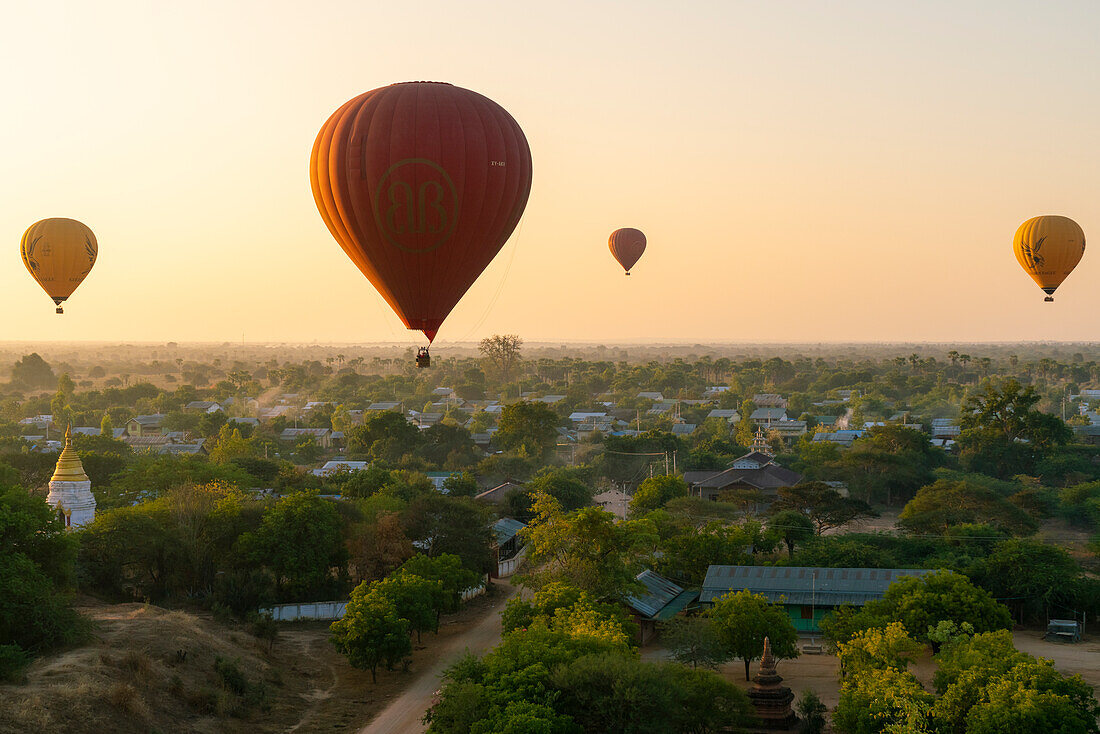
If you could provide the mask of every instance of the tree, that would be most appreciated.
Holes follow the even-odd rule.
[[[757,407],[752,400],[746,399],[741,404],[739,410],[740,419],[736,426],[735,436],[738,443],[743,446],[751,446],[755,438],[756,426],[750,417]]]
[[[566,514],[556,500],[545,492],[536,492],[533,508],[536,517],[527,528],[521,531],[528,539],[530,550],[528,556],[533,571],[521,578],[521,583],[540,589],[554,581],[562,581],[587,592],[600,601],[615,600],[640,588],[634,577],[641,570],[636,550],[641,546],[655,543],[655,528],[646,521],[616,523],[614,516],[600,508],[588,507]]]
[[[410,629],[416,633],[418,643],[423,631],[437,631],[439,615],[448,601],[441,581],[435,578],[431,580],[406,572],[394,574],[371,584],[371,588],[392,601],[399,617],[407,621]]]
[[[37,353],[32,353],[24,356],[14,364],[11,370],[11,382],[29,389],[48,388],[56,384],[57,379],[48,363]]]
[[[354,589],[347,605],[344,617],[331,624],[332,642],[353,667],[371,670],[372,682],[377,682],[376,670],[380,664],[391,670],[395,664],[408,656],[412,651],[408,621],[400,617],[394,602],[377,590],[364,584]]]
[[[940,479],[931,485],[921,488],[900,513],[898,525],[909,532],[935,535],[944,533],[949,527],[963,524],[984,523],[1013,534],[1029,534],[1037,528],[1037,522],[1026,513],[990,488],[968,480],[958,480]]]
[[[863,501],[842,496],[836,489],[823,482],[815,481],[778,489],[777,498],[772,504],[771,511],[776,513],[785,510],[794,510],[808,517],[814,524],[818,535],[829,529],[840,527],[860,519],[878,517],[876,513]]]
[[[253,562],[270,569],[276,580],[277,589],[292,599],[304,599],[318,593],[333,593],[338,582],[333,570],[342,571],[347,558],[347,552],[342,541],[340,518],[334,503],[319,497],[316,492],[296,492],[285,496],[263,514],[259,529],[242,535],[240,543],[246,554]]]
[[[210,459],[213,463],[226,464],[238,459],[251,457],[253,453],[252,442],[242,437],[240,431],[226,424],[221,427],[217,438],[209,454]]]
[[[114,438],[114,427],[109,413],[105,411],[101,420],[100,427],[100,435],[110,438]]]
[[[783,510],[771,516],[767,522],[768,530],[776,535],[787,545],[789,557],[793,558],[794,546],[812,538],[815,534],[815,524],[811,519],[802,513],[795,510]]]
[[[976,564],[973,574],[978,583],[995,597],[1005,599],[1009,607],[1016,610],[1022,623],[1025,616],[1037,619],[1046,618],[1054,604],[1074,603],[1074,590],[1081,573],[1080,568],[1064,549],[1037,541],[1017,539],[1010,539],[995,544],[987,557]]]
[[[456,611],[460,606],[462,593],[478,585],[483,575],[463,567],[460,559],[456,555],[444,554],[434,558],[419,554],[402,564],[398,572],[413,575],[433,581],[438,581],[442,586],[444,603],[436,613]]]
[[[630,503],[630,509],[633,514],[641,515],[664,506],[670,500],[688,495],[688,486],[682,478],[675,476],[655,476],[644,480],[635,491]]]
[[[525,629],[537,624],[554,631],[599,638],[616,644],[631,645],[637,634],[637,627],[621,603],[600,603],[586,592],[555,581],[537,592],[530,601],[517,597],[508,602],[502,615],[502,628],[505,634],[518,629]]]
[[[896,496],[911,497],[918,489],[934,480],[933,469],[943,462],[943,453],[932,447],[923,432],[895,425],[873,427],[848,450],[840,455],[837,464],[852,491],[861,493],[866,501],[882,498],[889,505]]]
[[[353,429],[347,439],[347,447],[349,455],[366,457],[387,462],[392,465],[398,465],[407,457],[411,457],[422,444],[424,439],[419,429],[410,423],[398,411],[370,411],[362,425]]]
[[[718,634],[713,621],[705,616],[681,617],[674,618],[662,626],[662,640],[665,647],[677,662],[696,668],[716,669],[729,659],[729,654]]]
[[[503,380],[506,381],[516,363],[520,360],[520,352],[523,342],[518,335],[495,335],[482,339],[479,344],[479,350],[486,359],[499,369]]]
[[[1036,462],[1050,449],[1066,444],[1072,437],[1072,431],[1056,416],[1048,415],[1033,408],[1041,399],[1033,386],[1022,387],[1016,380],[1011,379],[1000,383],[988,382],[983,391],[967,398],[962,407],[962,431],[957,439],[960,463],[966,470],[1006,478],[1019,474],[1033,474]]]
[[[749,668],[751,661],[759,658],[763,654],[765,636],[769,638],[773,655],[780,660],[799,656],[797,646],[798,634],[783,606],[770,604],[766,597],[744,590],[740,592],[732,592],[715,600],[709,614],[719,638],[730,656],[744,661],[746,681],[750,679]]]
[[[521,402],[506,406],[502,409],[494,441],[503,449],[514,452],[520,456],[542,461],[552,451],[557,441],[557,427],[559,420],[557,414],[545,404],[536,402]]]
[[[838,645],[838,650],[843,676],[840,699],[834,714],[834,726],[838,731],[870,734],[874,732],[926,732],[933,698],[908,671],[908,667],[924,647],[907,636],[904,627],[898,622],[881,629],[870,629],[855,635],[850,642]]]
[[[749,725],[754,719],[752,707],[743,691],[710,671],[694,670],[675,664],[652,664],[622,655],[599,656],[589,655],[570,662],[553,672],[549,684],[560,693],[557,709],[566,713],[586,732],[632,732],[636,734],[665,734],[669,732],[698,732],[702,734],[716,734]]]
[[[455,497],[472,497],[479,493],[481,489],[472,473],[469,472],[453,473],[445,479],[442,486],[444,491],[449,495]]]
[[[935,686],[940,695],[932,708],[932,717],[944,731],[1021,734],[1043,731],[1078,732],[1097,732],[1096,722],[1100,709],[1090,687],[1079,676],[1065,677],[1056,671],[1050,661],[1038,659],[1015,649],[1010,632],[1002,630],[978,635],[959,635],[946,642],[936,657],[938,668],[935,677]]]
[[[903,624],[906,630],[916,639],[927,641],[930,630],[942,621],[970,624],[975,631],[982,632],[1011,628],[1012,619],[1009,610],[995,600],[989,592],[976,586],[966,576],[947,570],[942,570],[919,577],[908,576],[898,579],[887,590],[882,600],[869,602],[869,612]]]
[[[451,554],[461,559],[463,566],[480,574],[490,571],[495,559],[491,558],[489,520],[488,511],[484,506],[469,498],[461,497],[456,498],[436,493],[420,495],[412,500],[404,514],[404,527],[409,538],[429,557]]]
[[[796,709],[802,721],[800,730],[800,734],[821,734],[825,731],[827,707],[812,689],[806,689],[796,704]]]
[[[372,521],[358,526],[347,543],[349,554],[349,566],[354,569],[358,580],[370,580],[381,579],[392,572],[415,554],[412,543],[405,534],[399,516],[396,512],[382,511]]]

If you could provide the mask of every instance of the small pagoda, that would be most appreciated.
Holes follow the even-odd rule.
[[[783,679],[776,671],[776,663],[772,654],[769,639],[765,637],[764,648],[758,671],[753,679],[754,686],[748,691],[748,695],[763,729],[770,731],[786,731],[794,728],[799,720],[791,707],[794,696],[790,688],[780,685]]]
[[[76,528],[92,522],[95,516],[96,502],[90,487],[90,480],[86,474],[79,456],[72,446],[72,430],[70,425],[66,430],[64,447],[58,459],[53,477],[49,483],[49,492],[46,503],[63,517],[66,528]]]
[[[758,427],[754,436],[754,439],[749,451],[762,453],[770,457],[774,456],[774,452],[768,442],[764,434],[762,429]]]

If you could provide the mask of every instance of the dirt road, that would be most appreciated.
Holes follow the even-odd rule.
[[[438,650],[438,655],[434,664],[427,668],[395,699],[368,724],[360,730],[358,734],[414,734],[426,730],[421,718],[431,703],[435,691],[439,689],[441,676],[444,670],[468,650],[476,654],[482,653],[497,644],[501,637],[501,623],[499,614],[507,600],[517,592],[504,578],[493,581],[500,593],[493,607],[483,619],[461,636],[449,641],[447,645]]]

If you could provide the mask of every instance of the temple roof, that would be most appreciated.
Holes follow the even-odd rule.
[[[72,443],[72,430],[71,425],[66,430],[64,447],[59,457],[51,482],[55,481],[78,482],[89,481],[79,456],[73,448]]]

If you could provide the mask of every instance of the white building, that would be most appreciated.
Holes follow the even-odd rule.
[[[47,497],[47,504],[63,516],[67,528],[80,527],[93,521],[95,516],[96,501],[90,490],[90,481],[84,470],[80,459],[72,446],[71,426],[66,432],[64,447],[59,457],[54,474],[49,484],[49,493]]]

